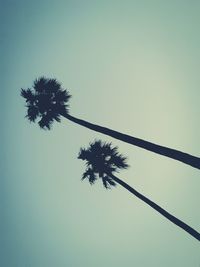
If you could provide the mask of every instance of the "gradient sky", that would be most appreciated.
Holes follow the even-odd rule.
[[[1,173],[1,245],[0,266],[5,267],[171,267],[200,267],[200,243],[119,186],[112,190],[105,190],[100,182],[91,187],[88,182],[79,181],[85,168],[83,162],[77,159],[78,149],[98,137],[119,146],[120,152],[128,156],[131,168],[118,174],[122,179],[179,218],[200,231],[199,193],[200,183],[200,171],[183,164],[126,144],[91,131],[63,119],[61,124],[55,123],[51,131],[40,130],[38,125],[29,123],[24,117],[26,112],[23,100],[20,96],[20,88],[30,87],[34,79],[42,75],[57,78],[73,96],[70,102],[70,113],[75,116],[154,142],[200,156],[199,92],[200,46],[200,1],[163,1],[159,0],[133,1],[102,0],[100,1],[10,0],[1,2],[1,73],[2,78],[1,99]]]

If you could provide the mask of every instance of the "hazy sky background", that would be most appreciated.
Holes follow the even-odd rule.
[[[85,168],[83,162],[77,159],[78,149],[98,137],[119,146],[120,152],[128,156],[131,169],[120,172],[118,176],[173,214],[200,231],[199,193],[200,183],[200,172],[188,166],[93,132],[63,119],[61,124],[55,123],[51,131],[41,131],[37,125],[29,123],[24,117],[26,111],[23,100],[20,96],[20,88],[30,87],[34,79],[42,75],[57,78],[73,96],[70,102],[70,113],[75,116],[154,142],[181,150],[200,156],[199,90],[200,78],[200,34],[199,30],[200,18],[200,1],[152,1],[119,1],[115,0],[87,1],[41,1],[3,0],[1,4],[1,74],[2,78],[1,97],[1,179],[1,246],[0,266],[5,267],[142,267],[200,267],[200,249],[199,242],[177,227],[119,186],[112,190],[105,190],[100,182],[91,187],[88,182],[79,181]]]

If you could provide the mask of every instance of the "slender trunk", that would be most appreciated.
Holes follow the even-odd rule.
[[[123,181],[111,174],[108,175],[116,182],[125,188],[137,197],[143,201],[147,204],[165,217],[170,221],[178,226],[187,232],[199,241],[200,241],[200,233],[195,230],[188,225],[177,218],[169,213],[154,202],[149,199],[140,193],[135,190],[135,189],[131,187]]]
[[[155,153],[168,157],[172,159],[177,160],[183,163],[190,165],[195,168],[200,169],[200,158],[180,151],[170,148],[162,146],[134,137],[112,130],[108,128],[93,124],[89,122],[74,117],[68,114],[64,114],[63,116],[71,121],[90,129],[112,137],[120,140],[125,142],[142,148]]]

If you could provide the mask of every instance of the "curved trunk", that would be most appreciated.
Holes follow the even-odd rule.
[[[74,117],[68,114],[64,114],[63,116],[71,121],[90,129],[112,137],[114,138],[125,142],[142,148],[155,153],[159,154],[184,163],[190,165],[195,168],[200,169],[200,158],[174,149],[158,145],[132,136],[118,132],[119,131],[112,130],[108,128],[93,124],[89,122]]]
[[[161,214],[165,217],[170,221],[178,226],[195,238],[199,241],[200,241],[200,233],[195,230],[185,223],[169,213],[154,202],[149,199],[140,193],[135,190],[135,189],[131,187],[123,181],[111,174],[108,175],[116,182],[122,186],[133,194],[137,197],[143,201],[155,210]]]

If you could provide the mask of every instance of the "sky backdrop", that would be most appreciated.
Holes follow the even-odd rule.
[[[24,117],[26,112],[24,100],[20,96],[20,88],[31,87],[34,79],[41,76],[57,78],[72,95],[70,102],[70,114],[89,121],[160,144],[200,156],[199,92],[200,46],[200,1],[159,0],[133,1],[103,0],[99,1],[37,0],[33,1],[17,0],[2,0],[1,5],[1,71],[2,76],[1,99],[1,188],[0,200],[1,214],[1,249],[0,266],[5,267],[178,267],[200,267],[200,249],[199,242],[177,227],[119,186],[111,190],[105,190],[100,182],[92,186],[87,182],[80,181],[84,168],[83,162],[77,159],[79,149],[96,138],[111,142],[119,147],[119,151],[128,157],[129,169],[117,175],[136,189],[200,232],[199,190],[200,186],[200,173],[197,169],[96,133],[63,119],[61,123],[55,123],[51,131],[40,130],[38,125],[29,123]]]

